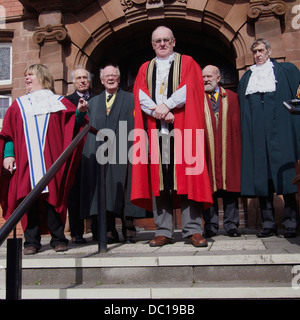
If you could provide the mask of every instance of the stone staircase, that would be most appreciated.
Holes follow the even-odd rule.
[[[300,253],[300,237],[289,240],[279,236],[262,239],[258,239],[252,230],[241,229],[243,234],[241,238],[229,238],[220,231],[219,235],[209,240],[209,246],[205,248],[196,248],[182,241],[180,231],[175,231],[175,243],[159,248],[153,248],[148,245],[148,241],[154,236],[153,231],[138,231],[138,243],[127,245],[121,243],[109,245],[107,253],[98,253],[98,244],[92,241],[90,233],[86,235],[88,241],[86,245],[78,246],[70,244],[68,252],[62,253],[56,253],[50,248],[48,236],[43,238],[43,248],[36,256],[23,256],[22,267],[22,299],[153,299],[178,298],[221,299],[235,298],[240,299],[281,298],[300,298]],[[5,257],[6,253],[5,246],[0,248],[0,298],[5,300]]]

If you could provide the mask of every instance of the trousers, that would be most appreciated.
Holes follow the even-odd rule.
[[[272,179],[268,179],[268,196],[258,196],[259,199],[263,228],[266,228],[276,230],[277,226],[275,220],[275,213],[273,203],[275,190]],[[299,213],[298,213],[296,197],[294,193],[288,194],[283,194],[284,204],[284,209],[283,224],[285,228],[289,228],[296,229],[298,225],[299,219]]]
[[[24,247],[33,246],[38,250],[41,248],[41,239],[39,227],[40,227],[39,210],[44,209],[47,215],[47,220],[48,228],[52,237],[50,243],[51,247],[55,248],[59,244],[68,244],[68,240],[66,238],[64,234],[64,225],[62,221],[58,212],[56,212],[54,207],[47,202],[42,200],[36,201],[27,213],[28,221],[24,234],[25,240]]]
[[[215,233],[219,230],[219,213],[218,198],[222,198],[223,202],[224,215],[223,218],[223,229],[227,232],[233,229],[237,229],[239,226],[239,215],[238,202],[238,198],[237,194],[232,192],[223,191],[219,192],[213,194],[213,205],[209,209],[205,210],[203,216],[205,223],[205,230]]]
[[[284,202],[284,207],[283,224],[286,229],[289,228],[296,229],[298,225],[299,220],[299,216],[297,208],[296,198],[294,193],[290,194],[283,194]],[[275,220],[275,215],[273,203],[273,194],[271,194],[266,197],[259,197],[259,200],[263,225],[263,228],[266,228],[276,230],[277,226]]]
[[[157,197],[153,197],[153,211],[154,219],[156,226],[155,236],[164,236],[172,239],[174,233],[173,218],[172,191],[170,190],[160,191],[160,196]],[[203,210],[203,204],[189,199],[184,195],[180,195],[181,205],[181,212],[182,232],[182,236],[185,238],[190,236],[196,233],[200,233],[202,236],[203,230],[202,216]]]

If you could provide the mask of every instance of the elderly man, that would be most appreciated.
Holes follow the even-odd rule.
[[[141,66],[134,85],[135,107],[135,133],[133,153],[132,202],[153,212],[155,221],[157,227],[154,239],[149,242],[150,246],[162,246],[172,242],[173,234],[173,209],[181,206],[182,235],[193,245],[199,247],[207,246],[207,242],[203,237],[202,219],[203,203],[206,208],[212,204],[211,190],[204,155],[204,145],[203,141],[204,121],[203,103],[204,99],[204,88],[200,67],[190,56],[182,55],[173,51],[176,42],[172,32],[168,27],[160,26],[152,32],[152,46],[156,54],[155,58]],[[148,138],[150,147],[150,162],[149,164],[147,145]],[[144,135],[146,129],[149,137]]]
[[[295,163],[299,158],[300,144],[300,117],[291,115],[283,106],[283,102],[296,97],[297,90],[299,85],[300,73],[297,67],[290,63],[280,63],[270,58],[272,51],[270,44],[266,39],[258,39],[252,44],[251,49],[255,62],[240,80],[238,91],[240,101],[241,113],[242,146],[241,181],[241,191],[242,195],[259,197],[263,226],[263,231],[258,233],[257,237],[268,237],[277,233],[277,228],[274,217],[273,194],[283,195],[284,203],[284,211],[283,224],[286,229],[285,237],[295,237],[298,223],[298,214],[295,194],[297,187],[291,183],[296,174]]]
[[[79,244],[83,244],[87,241],[83,238],[84,228],[84,220],[80,218],[80,196],[81,174],[81,165],[79,165],[76,174],[74,183],[70,191],[68,199],[68,207],[69,223],[72,241],[74,243]],[[94,95],[91,90],[90,87],[91,76],[90,72],[80,66],[76,66],[71,73],[71,77],[75,90],[72,94],[65,97],[76,106],[77,106],[79,99],[82,98],[87,101],[91,99]]]
[[[120,71],[118,66],[112,65],[108,65],[100,70],[100,79],[105,89],[102,93],[91,100],[89,104],[89,113],[90,123],[95,129],[113,133],[115,140],[111,139],[114,143],[111,147],[116,147],[115,161],[109,160],[109,155],[112,155],[108,149],[102,152],[106,142],[97,141],[95,135],[88,133],[83,152],[82,161],[81,213],[84,218],[92,217],[92,230],[94,238],[97,238],[98,194],[98,188],[97,171],[102,161],[107,157],[106,170],[106,200],[107,222],[107,243],[119,242],[119,236],[115,224],[115,218],[118,217],[122,219],[122,231],[125,243],[134,243],[136,234],[134,223],[134,218],[142,218],[146,217],[146,211],[133,205],[130,203],[131,185],[131,164],[128,160],[128,155],[132,142],[120,147],[120,137],[127,139],[129,133],[133,128],[134,119],[133,114],[134,107],[133,94],[125,91],[119,88],[120,80]],[[100,157],[96,156],[99,150]]]
[[[218,198],[222,198],[224,211],[223,227],[229,236],[234,237],[241,236],[238,231],[239,221],[238,198],[240,190],[241,145],[240,107],[239,106],[238,95],[232,91],[219,86],[221,78],[220,70],[216,66],[208,65],[202,70],[205,92],[206,92],[205,99],[206,145],[206,155],[214,202],[213,206],[206,210],[203,215],[205,222],[205,237],[211,237],[217,234],[219,226],[219,217]]]
[[[77,105],[79,99],[82,97],[86,100],[87,100],[91,99],[94,95],[90,89],[91,75],[89,71],[85,69],[80,66],[78,66],[74,68],[74,69],[71,73],[71,77],[75,90],[72,94],[71,94],[65,97],[75,105]]]

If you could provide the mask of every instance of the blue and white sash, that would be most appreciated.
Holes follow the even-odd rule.
[[[55,95],[51,90],[39,90],[16,99],[17,100],[23,120],[23,125],[27,150],[31,185],[33,189],[46,172],[46,169],[44,155],[44,150],[48,126],[51,113],[66,109],[66,107],[61,103],[62,96]],[[47,185],[43,192],[44,193],[49,192]]]

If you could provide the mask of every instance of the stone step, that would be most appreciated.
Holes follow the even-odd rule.
[[[200,283],[241,281],[271,283],[291,283],[293,278],[292,269],[294,265],[300,265],[300,254],[246,255],[235,254],[237,255],[185,256],[135,257],[118,257],[69,258],[47,259],[29,259],[23,261],[22,279],[23,285],[32,285],[36,284],[51,285],[80,285],[84,283],[126,285],[161,283],[167,284],[175,282],[191,284]]]
[[[223,234],[208,240],[209,245],[205,248],[196,248],[184,242],[177,233],[174,244],[157,248],[149,247],[148,242],[154,234],[139,233],[139,241],[135,244],[126,245],[118,244],[108,245],[108,253],[98,253],[98,244],[89,240],[85,246],[77,246],[70,244],[68,252],[62,253],[55,253],[49,246],[49,239],[45,238],[43,248],[36,256],[24,256],[22,263],[22,299],[51,299],[106,298],[127,299],[145,298],[149,299],[170,298],[277,298],[300,298],[300,237],[293,239],[286,239],[280,236],[263,239],[259,239],[253,234],[243,234],[241,238],[229,238]],[[0,298],[5,298],[5,262],[4,248],[0,253]]]
[[[232,283],[223,286],[219,282],[208,285],[201,284],[187,285],[182,283],[169,285],[127,286],[107,286],[103,285],[91,288],[83,286],[58,287],[48,286],[33,286],[35,287],[23,286],[21,299],[32,299],[36,300],[51,299],[300,299],[300,290],[294,289],[288,284],[265,285],[244,283],[244,285]],[[5,290],[0,289],[0,299],[5,299]]]

